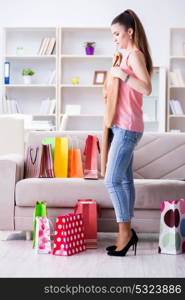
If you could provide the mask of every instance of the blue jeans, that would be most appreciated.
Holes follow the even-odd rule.
[[[134,215],[135,191],[132,166],[133,166],[133,154],[134,149],[143,135],[143,132],[139,132],[127,130],[121,128],[114,124],[110,129],[111,133],[111,144],[109,150],[105,176],[104,178],[104,182],[106,186],[114,207],[117,222],[129,222]]]

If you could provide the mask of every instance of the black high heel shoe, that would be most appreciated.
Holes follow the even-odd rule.
[[[105,249],[108,251],[112,251],[116,249],[117,248],[116,245],[111,245],[113,246],[109,246]],[[130,230],[134,233],[132,234],[136,234],[135,230],[133,229]],[[133,249],[131,250],[134,250],[134,246],[133,244]]]
[[[133,235],[132,236],[128,243],[127,244],[122,250],[118,251],[114,250],[110,251],[109,250],[107,254],[111,256],[125,256],[131,246],[133,245],[134,249],[134,253],[136,256],[136,254],[138,239],[136,232],[133,229],[132,231]]]

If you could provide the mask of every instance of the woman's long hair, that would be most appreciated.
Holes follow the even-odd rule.
[[[124,26],[127,31],[130,28],[134,29],[133,30],[132,40],[133,40],[137,48],[141,50],[143,52],[145,59],[146,63],[146,67],[151,77],[151,75],[153,70],[153,66],[152,59],[150,54],[150,50],[145,31],[141,22],[135,12],[130,9],[127,9],[122,13],[115,17],[112,22],[111,25],[118,23]]]

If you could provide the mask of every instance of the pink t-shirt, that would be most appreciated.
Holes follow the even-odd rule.
[[[120,83],[119,90],[118,99],[115,116],[114,120],[114,124],[121,128],[133,131],[142,132],[144,131],[143,110],[142,112],[143,99],[143,95],[142,94],[131,87],[126,83],[122,80],[120,78]],[[137,77],[133,71],[128,67],[126,63],[127,63],[128,57],[131,52],[129,52],[127,56],[125,62],[123,58],[120,68],[126,73],[137,78]],[[141,51],[138,49],[134,49],[136,50],[131,50],[134,51]]]

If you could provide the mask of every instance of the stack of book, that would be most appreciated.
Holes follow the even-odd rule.
[[[40,55],[49,55],[53,54],[54,49],[56,44],[56,38],[54,37],[46,37],[42,39],[41,44],[39,50],[37,54]]]
[[[172,86],[176,86],[185,87],[185,83],[184,79],[182,75],[182,73],[180,69],[177,68],[173,70],[174,71],[169,72],[170,76],[170,83]]]
[[[182,115],[184,114],[180,101],[172,99],[173,100],[168,100],[170,101],[170,105],[172,113],[172,114],[177,115]]]
[[[32,120],[31,122],[30,129],[35,130],[51,130],[55,128],[54,124],[52,120]]]

